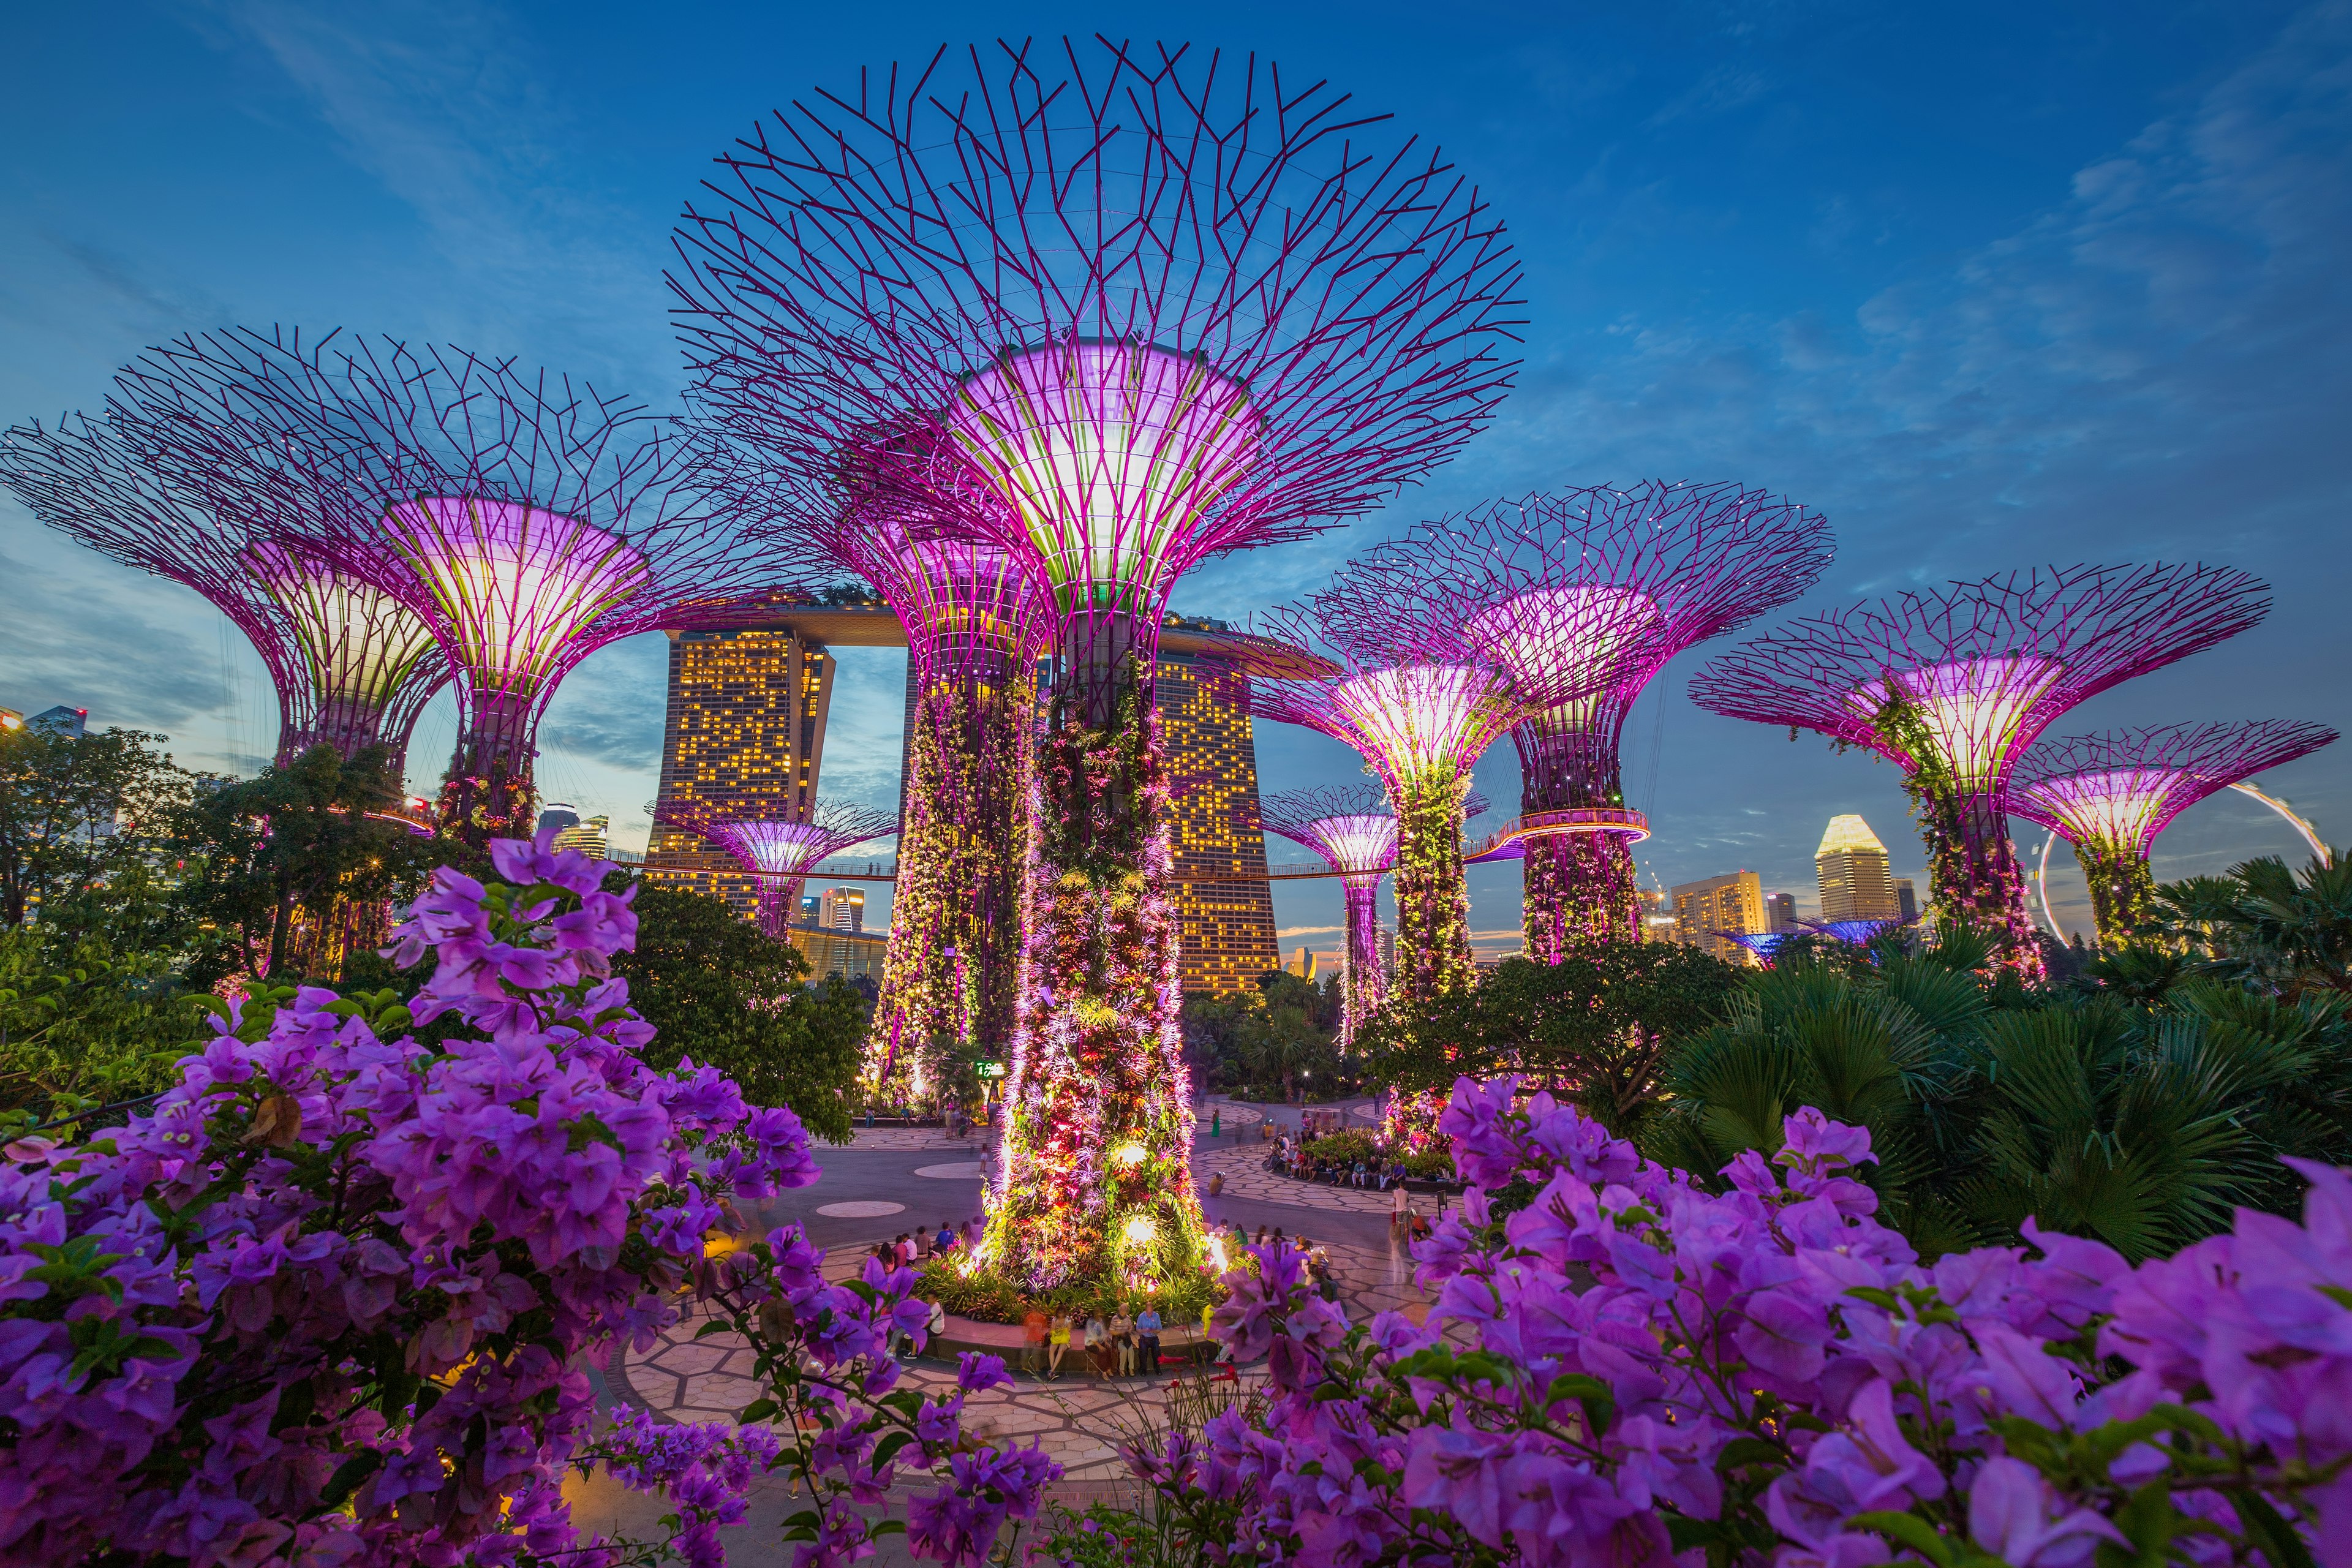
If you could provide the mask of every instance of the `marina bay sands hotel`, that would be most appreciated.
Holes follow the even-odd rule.
[[[882,605],[780,605],[773,622],[748,629],[672,632],[659,793],[662,805],[683,801],[784,800],[804,814],[816,799],[837,648],[905,647],[895,613]],[[1219,624],[1172,617],[1160,633],[1157,696],[1174,781],[1176,896],[1181,928],[1181,985],[1186,993],[1242,991],[1279,963],[1263,837],[1239,826],[1257,799],[1258,783],[1251,721],[1195,673],[1194,661]],[[753,910],[754,880],[691,835],[656,824],[648,850],[647,871],[723,898],[745,916]],[[910,719],[915,692],[910,674],[907,695]]]

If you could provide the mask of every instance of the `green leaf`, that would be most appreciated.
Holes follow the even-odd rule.
[[[384,1461],[384,1452],[372,1448],[357,1451],[335,1470],[321,1493],[321,1505],[328,1510],[339,1509]]]
[[[1742,1436],[1727,1444],[1718,1455],[1715,1468],[1720,1472],[1757,1464],[1784,1466],[1787,1462],[1787,1453],[1778,1445],[1768,1439],[1753,1436]]]
[[[1943,1568],[1953,1568],[1960,1560],[1954,1544],[1944,1538],[1927,1521],[1909,1513],[1875,1510],[1854,1514],[1846,1522],[1850,1527],[1879,1534],[1919,1553]]]
[[[717,1334],[733,1331],[733,1324],[723,1320],[712,1319],[699,1327],[694,1336],[697,1341]]]
[[[904,1533],[908,1528],[904,1520],[890,1519],[880,1521],[872,1525],[868,1532],[870,1537],[876,1538],[893,1533]]]
[[[899,1430],[886,1435],[877,1443],[872,1462],[877,1468],[887,1461],[903,1447],[916,1440],[914,1433]]]
[[[2262,1494],[2250,1490],[2229,1495],[2248,1541],[2259,1546],[2274,1568],[2315,1568],[2315,1561],[2300,1535]]]
[[[1614,1416],[1614,1392],[1601,1380],[1585,1373],[1563,1373],[1555,1377],[1546,1394],[1545,1404],[1549,1405],[1573,1400],[1582,1407],[1591,1434],[1596,1436],[1606,1431]]]
[[[779,1403],[773,1398],[764,1398],[756,1401],[743,1409],[738,1418],[739,1425],[748,1425],[772,1417],[780,1408]]]

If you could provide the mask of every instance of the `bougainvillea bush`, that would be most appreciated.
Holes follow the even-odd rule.
[[[945,1481],[911,1516],[918,1552],[959,1563],[986,1556],[1007,1518],[1030,1518],[1051,1466],[1039,1452],[979,1448],[957,1431],[963,1393],[1003,1378],[990,1357],[967,1361],[960,1392],[935,1403],[900,1390],[883,1337],[924,1324],[908,1270],[830,1286],[796,1226],[712,1257],[705,1236],[730,1222],[732,1202],[815,1180],[804,1134],[790,1110],[749,1108],[731,1081],[690,1061],[657,1074],[637,1054],[649,1037],[609,963],[635,936],[629,894],[600,891],[603,865],[532,842],[499,841],[488,885],[444,868],[394,934],[397,963],[436,964],[414,1002],[267,988],[220,1013],[216,1037],[149,1113],[78,1145],[19,1137],[0,1171],[0,1565],[185,1563],[192,1568],[559,1563],[601,1568],[674,1551],[698,1565],[723,1561],[714,1531],[744,1515],[740,1491],[754,1472],[786,1468],[807,1487],[812,1506],[790,1526],[802,1568],[851,1562],[878,1527],[861,1510],[918,1458]],[[745,1415],[775,1426],[647,1434],[639,1421],[597,1436],[587,1368],[626,1342],[642,1347],[698,1298],[751,1337],[772,1394]],[[567,1464],[603,1461],[625,1481],[670,1492],[677,1538],[646,1548],[577,1540],[559,1488]],[[408,1031],[448,1014],[463,1027],[428,1046]]]
[[[1215,1324],[1232,1355],[1267,1357],[1274,1405],[1261,1423],[1223,1415],[1131,1457],[1195,1557],[1216,1563],[1656,1564],[1853,1568],[1891,1561],[2040,1568],[2147,1563],[2352,1564],[2352,1177],[2313,1164],[2305,1224],[2244,1211],[2234,1231],[2134,1268],[2104,1245],[2027,1227],[2028,1247],[1949,1254],[1927,1266],[1874,1215],[1867,1133],[1801,1111],[1775,1158],[1743,1152],[1718,1190],[1650,1163],[1577,1111],[1504,1081],[1458,1084],[1441,1121],[1475,1190],[1417,1254],[1420,1279],[1438,1293],[1425,1326],[1390,1312],[1356,1326],[1307,1288],[1296,1253],[1257,1249]],[[1486,1193],[1525,1200],[1509,1214]]]

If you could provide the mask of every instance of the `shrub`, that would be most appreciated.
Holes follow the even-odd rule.
[[[1712,1194],[1545,1094],[1515,1107],[1516,1079],[1457,1085],[1441,1122],[1473,1191],[1414,1256],[1438,1302],[1423,1326],[1390,1311],[1357,1326],[1308,1289],[1296,1250],[1253,1248],[1214,1326],[1231,1357],[1266,1357],[1272,1404],[1260,1420],[1223,1415],[1128,1456],[1156,1493],[1154,1517],[1091,1531],[1151,1542],[1157,1561],[1581,1564],[1775,1564],[1777,1568],[1860,1568],[1891,1560],[2037,1568],[2126,1563],[2340,1563],[2352,1536],[2352,1428],[2342,1420],[2352,1355],[2352,1173],[2308,1163],[2305,1225],[2242,1210],[2233,1231],[2136,1268],[2105,1245],[2025,1226],[2026,1246],[1951,1254],[1925,1268],[1853,1173],[1874,1159],[1867,1132],[1800,1109],[1776,1157],[1748,1150],[1724,1170],[1729,1190]],[[1484,1191],[1527,1184],[1535,1199],[1506,1218],[1490,1210]],[[1098,1542],[1056,1543],[1064,1562],[1102,1562]]]
[[[981,1322],[1020,1323],[1034,1305],[1051,1314],[1065,1312],[1078,1318],[1097,1314],[1108,1320],[1123,1305],[1130,1311],[1139,1311],[1148,1299],[1170,1325],[1198,1325],[1204,1309],[1223,1299],[1223,1287],[1207,1274],[1181,1278],[1150,1298],[1123,1297],[1107,1282],[1077,1282],[1041,1291],[1027,1291],[982,1268],[965,1274],[958,1272],[958,1259],[935,1256],[925,1262],[915,1288],[917,1297],[940,1302],[948,1312]]]
[[[939,1402],[898,1393],[885,1336],[925,1323],[911,1272],[869,1265],[859,1281],[832,1286],[796,1226],[714,1259],[704,1247],[734,1202],[816,1179],[803,1131],[789,1110],[748,1108],[735,1085],[708,1067],[652,1072],[638,1053],[651,1037],[609,964],[635,935],[629,897],[599,891],[602,865],[526,842],[498,841],[491,857],[508,883],[483,884],[444,868],[395,934],[399,963],[438,962],[415,1003],[266,986],[214,1018],[215,1037],[147,1115],[78,1143],[16,1138],[0,1181],[0,1566],[110,1563],[425,1565],[614,1562],[601,1546],[576,1543],[560,1484],[566,1464],[612,1463],[624,1480],[672,1491],[677,1547],[697,1564],[714,1562],[716,1527],[742,1518],[740,1486],[756,1468],[789,1468],[818,1500],[787,1532],[813,1544],[807,1562],[846,1563],[878,1526],[857,1510],[912,1461],[946,1474],[941,1489],[915,1502],[908,1525],[922,1554],[969,1563],[988,1553],[1006,1521],[1032,1518],[1053,1465],[1040,1450],[982,1448],[959,1434],[962,1392]],[[768,1392],[742,1418],[780,1418],[782,1433],[717,1426],[657,1440],[640,1426],[593,1439],[588,1363],[648,1340],[698,1298],[751,1342]],[[409,1028],[446,1015],[467,1026],[427,1047]],[[962,1390],[1001,1380],[1001,1362],[969,1359]]]

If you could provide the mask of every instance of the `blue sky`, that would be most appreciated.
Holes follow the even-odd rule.
[[[9,420],[96,405],[116,364],[182,330],[281,321],[444,339],[548,363],[665,403],[680,384],[662,279],[671,221],[713,153],[791,96],[941,42],[1094,29],[1252,51],[1333,81],[1448,149],[1507,219],[1528,273],[1528,365],[1496,426],[1388,511],[1315,541],[1210,565],[1179,592],[1180,608],[1234,616],[1310,585],[1351,551],[1422,516],[1529,489],[1643,479],[1735,479],[1798,498],[1831,516],[1841,551],[1808,609],[1949,577],[2053,562],[2201,559],[2254,569],[2278,590],[2271,621],[2229,645],[2100,697],[2061,721],[2058,733],[2179,719],[2305,717],[2348,729],[2346,514],[2352,497],[2352,6],[2022,5],[831,6],[224,3],[31,8],[13,18],[0,125],[0,410]],[[49,535],[0,500],[0,704],[29,710],[60,700],[168,733],[184,762],[235,769],[268,747],[273,720],[258,665],[201,600],[100,562]],[[1746,868],[1811,900],[1812,850],[1829,815],[1863,812],[1908,871],[1921,863],[1891,768],[1693,710],[1682,691],[1700,649],[1654,682],[1628,728],[1627,787],[1657,830],[1639,852],[1646,882]],[[543,731],[542,786],[642,834],[660,735],[663,648],[657,637],[604,649],[571,678]],[[828,790],[887,799],[897,762],[900,671],[892,657],[850,650],[827,749]],[[2262,808],[2228,797],[2192,809],[2158,845],[2161,876],[2296,847]],[[2336,838],[2352,839],[2352,750],[2341,747],[2264,776]],[[1342,780],[1355,761],[1329,742],[1275,727],[1259,737],[1268,788]],[[1278,884],[1286,944],[1330,945],[1336,891]],[[1516,942],[1517,869],[1474,869],[1474,926]],[[439,765],[452,727],[445,706],[419,729],[417,784]],[[1517,765],[1507,743],[1479,765],[1481,788],[1515,803]],[[2062,847],[2053,880],[2062,919],[2082,920],[2079,880]]]

